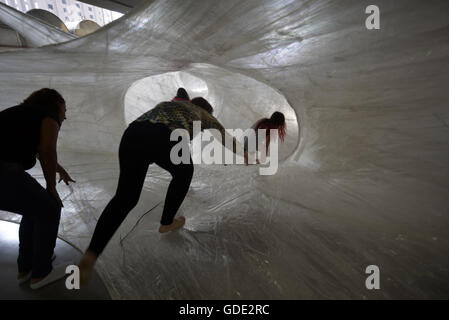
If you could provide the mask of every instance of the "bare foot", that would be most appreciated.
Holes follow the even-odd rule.
[[[89,280],[92,270],[93,269],[97,259],[97,255],[91,251],[87,251],[82,258],[79,264],[80,276],[80,284],[83,285],[87,284]]]
[[[161,233],[165,233],[179,229],[183,227],[185,223],[185,217],[181,216],[180,217],[173,219],[173,223],[169,225],[161,225],[159,229],[160,234]]]

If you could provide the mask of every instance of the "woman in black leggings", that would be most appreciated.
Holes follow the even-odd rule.
[[[129,125],[122,137],[119,150],[120,174],[116,194],[106,207],[100,217],[97,224],[90,244],[80,263],[81,279],[83,284],[87,281],[96,260],[127,215],[135,207],[138,202],[149,165],[155,163],[170,173],[173,178],[169,185],[161,218],[159,232],[164,233],[181,228],[185,222],[185,217],[174,218],[188,191],[193,173],[193,166],[191,158],[189,163],[173,164],[170,158],[170,151],[177,141],[170,141],[171,132],[176,129],[186,129],[193,139],[193,121],[201,121],[201,129],[218,129],[222,135],[222,142],[224,143],[225,129],[212,115],[213,109],[204,98],[196,98],[191,101],[180,101],[162,102]],[[233,151],[235,152],[235,141],[234,139]]]

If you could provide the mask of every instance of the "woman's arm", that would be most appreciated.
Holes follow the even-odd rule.
[[[268,153],[270,142],[270,129],[267,129],[266,136],[266,155],[268,155]]]
[[[69,182],[73,182],[76,183],[76,181],[74,181],[63,167],[58,163],[57,164],[56,172],[58,172],[60,177],[59,181],[58,182],[59,184],[62,180],[63,181],[67,184],[65,185],[69,185]]]
[[[56,189],[56,181],[57,159],[57,154],[56,149],[57,141],[59,130],[59,126],[57,122],[51,118],[47,117],[42,120],[40,138],[39,158],[42,168],[44,175],[46,181],[47,189],[61,206],[63,206],[62,201],[61,201]]]
[[[56,172],[59,173],[60,177],[59,181],[58,182],[59,184],[62,180],[63,181],[67,184],[65,185],[69,185],[69,182],[72,182],[76,183],[76,181],[72,179],[65,169],[58,163],[57,164]],[[39,159],[39,154],[37,154],[37,159]]]

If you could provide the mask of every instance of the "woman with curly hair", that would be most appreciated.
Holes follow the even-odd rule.
[[[59,172],[61,178],[65,183],[74,182],[64,169],[57,161],[56,145],[61,124],[65,120],[66,107],[64,98],[54,89],[43,88],[33,93],[20,104],[0,112],[0,209],[22,215],[19,232],[18,279],[19,283],[23,283],[31,278],[31,288],[36,289],[64,277],[65,273],[65,266],[52,267],[52,257],[56,242],[62,203],[56,188],[56,173]],[[25,171],[34,167],[37,157],[40,161],[46,183],[45,189],[32,177]]]

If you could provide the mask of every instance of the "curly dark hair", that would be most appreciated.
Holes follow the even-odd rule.
[[[53,89],[47,88],[42,88],[42,89],[35,91],[22,102],[22,105],[32,107],[45,109],[49,109],[54,112],[57,113],[61,104],[65,104],[65,100],[59,92]]]

